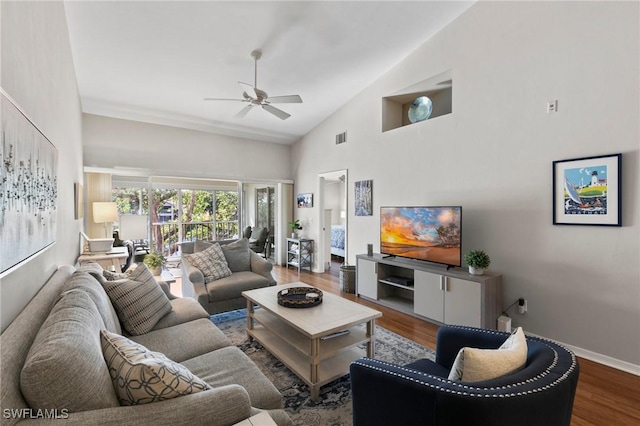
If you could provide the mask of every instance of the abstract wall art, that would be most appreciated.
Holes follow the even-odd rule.
[[[372,198],[373,192],[373,180],[355,181],[355,195],[354,199],[355,203],[355,216],[373,216],[373,202]]]
[[[53,244],[56,236],[57,192],[57,149],[22,111],[4,92],[0,92],[1,98],[0,167],[0,276],[5,275],[9,270]]]

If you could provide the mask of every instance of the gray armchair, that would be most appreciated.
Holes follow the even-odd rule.
[[[246,300],[241,296],[242,291],[277,285],[271,273],[273,265],[248,248],[250,243],[245,238],[240,240],[219,242],[232,273],[230,276],[206,283],[202,272],[190,263],[187,257],[183,255],[182,262],[183,273],[182,278],[182,292],[184,297],[190,297],[194,298],[206,309],[209,315],[246,307]],[[214,242],[206,242],[198,241],[194,243],[182,243],[183,254],[197,252]]]

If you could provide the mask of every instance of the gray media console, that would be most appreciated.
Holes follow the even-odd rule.
[[[394,309],[438,323],[456,325],[463,325],[493,329],[497,329],[497,319],[502,311],[502,298],[501,275],[488,272],[481,276],[472,275],[461,268],[448,269],[443,265],[430,264],[422,261],[395,257],[388,258],[378,254],[371,255],[356,255],[357,262],[356,291],[359,296]]]

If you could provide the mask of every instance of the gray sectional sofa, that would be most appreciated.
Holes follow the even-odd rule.
[[[244,291],[276,285],[276,282],[271,274],[273,265],[249,248],[249,240],[244,238],[237,240],[229,240],[213,242],[201,241],[181,243],[182,259],[182,296],[195,298],[210,314],[214,314],[246,307],[246,300],[240,294]],[[189,259],[190,255],[204,251],[215,243],[220,245],[229,268],[232,274],[222,278],[207,282],[201,270],[194,266]]]
[[[115,424],[156,425],[233,425],[265,409],[278,425],[291,425],[291,420],[282,409],[282,396],[249,358],[241,351],[210,321],[208,313],[193,299],[173,297],[165,283],[159,284],[170,302],[170,311],[162,316],[148,333],[130,336],[120,321],[116,302],[112,302],[96,274],[90,274],[84,267],[77,270],[71,266],[61,266],[0,337],[1,355],[1,392],[2,424],[31,424],[98,425]],[[123,406],[118,387],[111,379],[116,374],[113,365],[107,366],[102,338],[107,332],[134,345],[139,344],[154,352],[159,352],[205,382],[203,391],[143,404]]]

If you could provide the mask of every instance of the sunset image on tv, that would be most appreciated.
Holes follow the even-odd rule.
[[[461,207],[381,207],[381,253],[423,260],[456,266],[460,266],[461,260]]]

